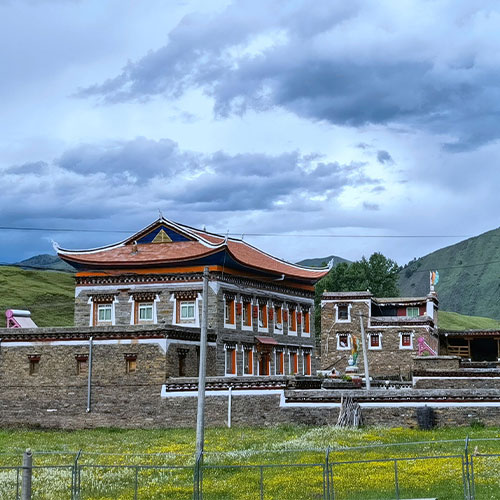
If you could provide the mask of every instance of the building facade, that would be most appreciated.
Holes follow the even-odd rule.
[[[79,328],[134,327],[167,327],[177,332],[175,353],[170,355],[178,358],[171,376],[193,376],[197,374],[202,302],[202,274],[205,267],[209,268],[208,330],[214,339],[211,356],[214,361],[207,366],[207,375],[252,376],[312,375],[316,369],[314,318],[314,285],[329,269],[313,269],[288,263],[267,254],[239,239],[229,238],[199,230],[161,218],[122,242],[97,249],[73,251],[56,247],[59,256],[77,269],[75,295],[75,326]],[[183,332],[189,333],[183,343]]]
[[[358,350],[357,363],[362,373],[364,371],[361,347],[361,321],[363,321],[370,373],[374,377],[395,377],[409,378],[413,355],[436,355],[438,351],[438,339],[437,320],[438,302],[436,294],[432,293],[425,297],[403,298],[376,298],[368,292],[324,292],[321,302],[321,370],[335,369],[343,373],[349,365],[349,359],[353,357],[353,351]]]

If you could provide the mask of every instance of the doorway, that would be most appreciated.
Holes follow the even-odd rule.
[[[498,340],[491,338],[479,338],[477,339],[472,339],[470,343],[471,347],[471,359],[474,361],[496,361],[499,355],[498,348]]]

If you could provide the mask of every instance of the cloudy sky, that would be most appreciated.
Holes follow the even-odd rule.
[[[0,227],[47,228],[43,231],[0,231],[0,261],[9,262],[52,251],[52,238],[67,248],[87,248],[119,240],[155,220],[160,209],[166,218],[218,232],[244,235],[245,240],[290,261],[336,254],[353,260],[379,250],[402,264],[414,257],[499,226],[500,143],[500,7],[497,1],[364,1],[220,0],[202,1],[147,0],[143,2],[120,0],[0,0],[0,96],[2,107],[0,126]],[[436,235],[432,238],[378,238],[382,236]],[[50,228],[69,228],[77,231],[60,233]]]

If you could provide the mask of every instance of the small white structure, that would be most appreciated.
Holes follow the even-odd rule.
[[[22,310],[8,309],[5,314],[6,314],[6,323],[7,328],[37,328],[37,326],[31,318],[31,313],[27,310]]]

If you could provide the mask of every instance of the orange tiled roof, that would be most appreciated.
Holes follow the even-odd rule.
[[[314,269],[288,263],[264,252],[241,240],[229,238],[181,225],[162,218],[125,240],[114,245],[88,250],[65,250],[56,246],[56,250],[61,258],[69,262],[82,265],[110,267],[126,267],[168,264],[198,259],[224,250],[237,262],[246,267],[292,278],[314,282],[327,274],[330,268]],[[179,241],[164,243],[147,243],[133,244],[137,240],[161,225],[177,232],[191,241]]]
[[[211,253],[215,250],[195,241],[188,241],[186,242],[178,242],[171,244],[159,244],[153,243],[137,245],[125,245],[109,249],[105,249],[91,253],[84,253],[68,255],[59,255],[64,259],[76,262],[94,264],[133,265],[139,265],[148,263],[155,264],[167,263],[192,259],[201,257]]]

